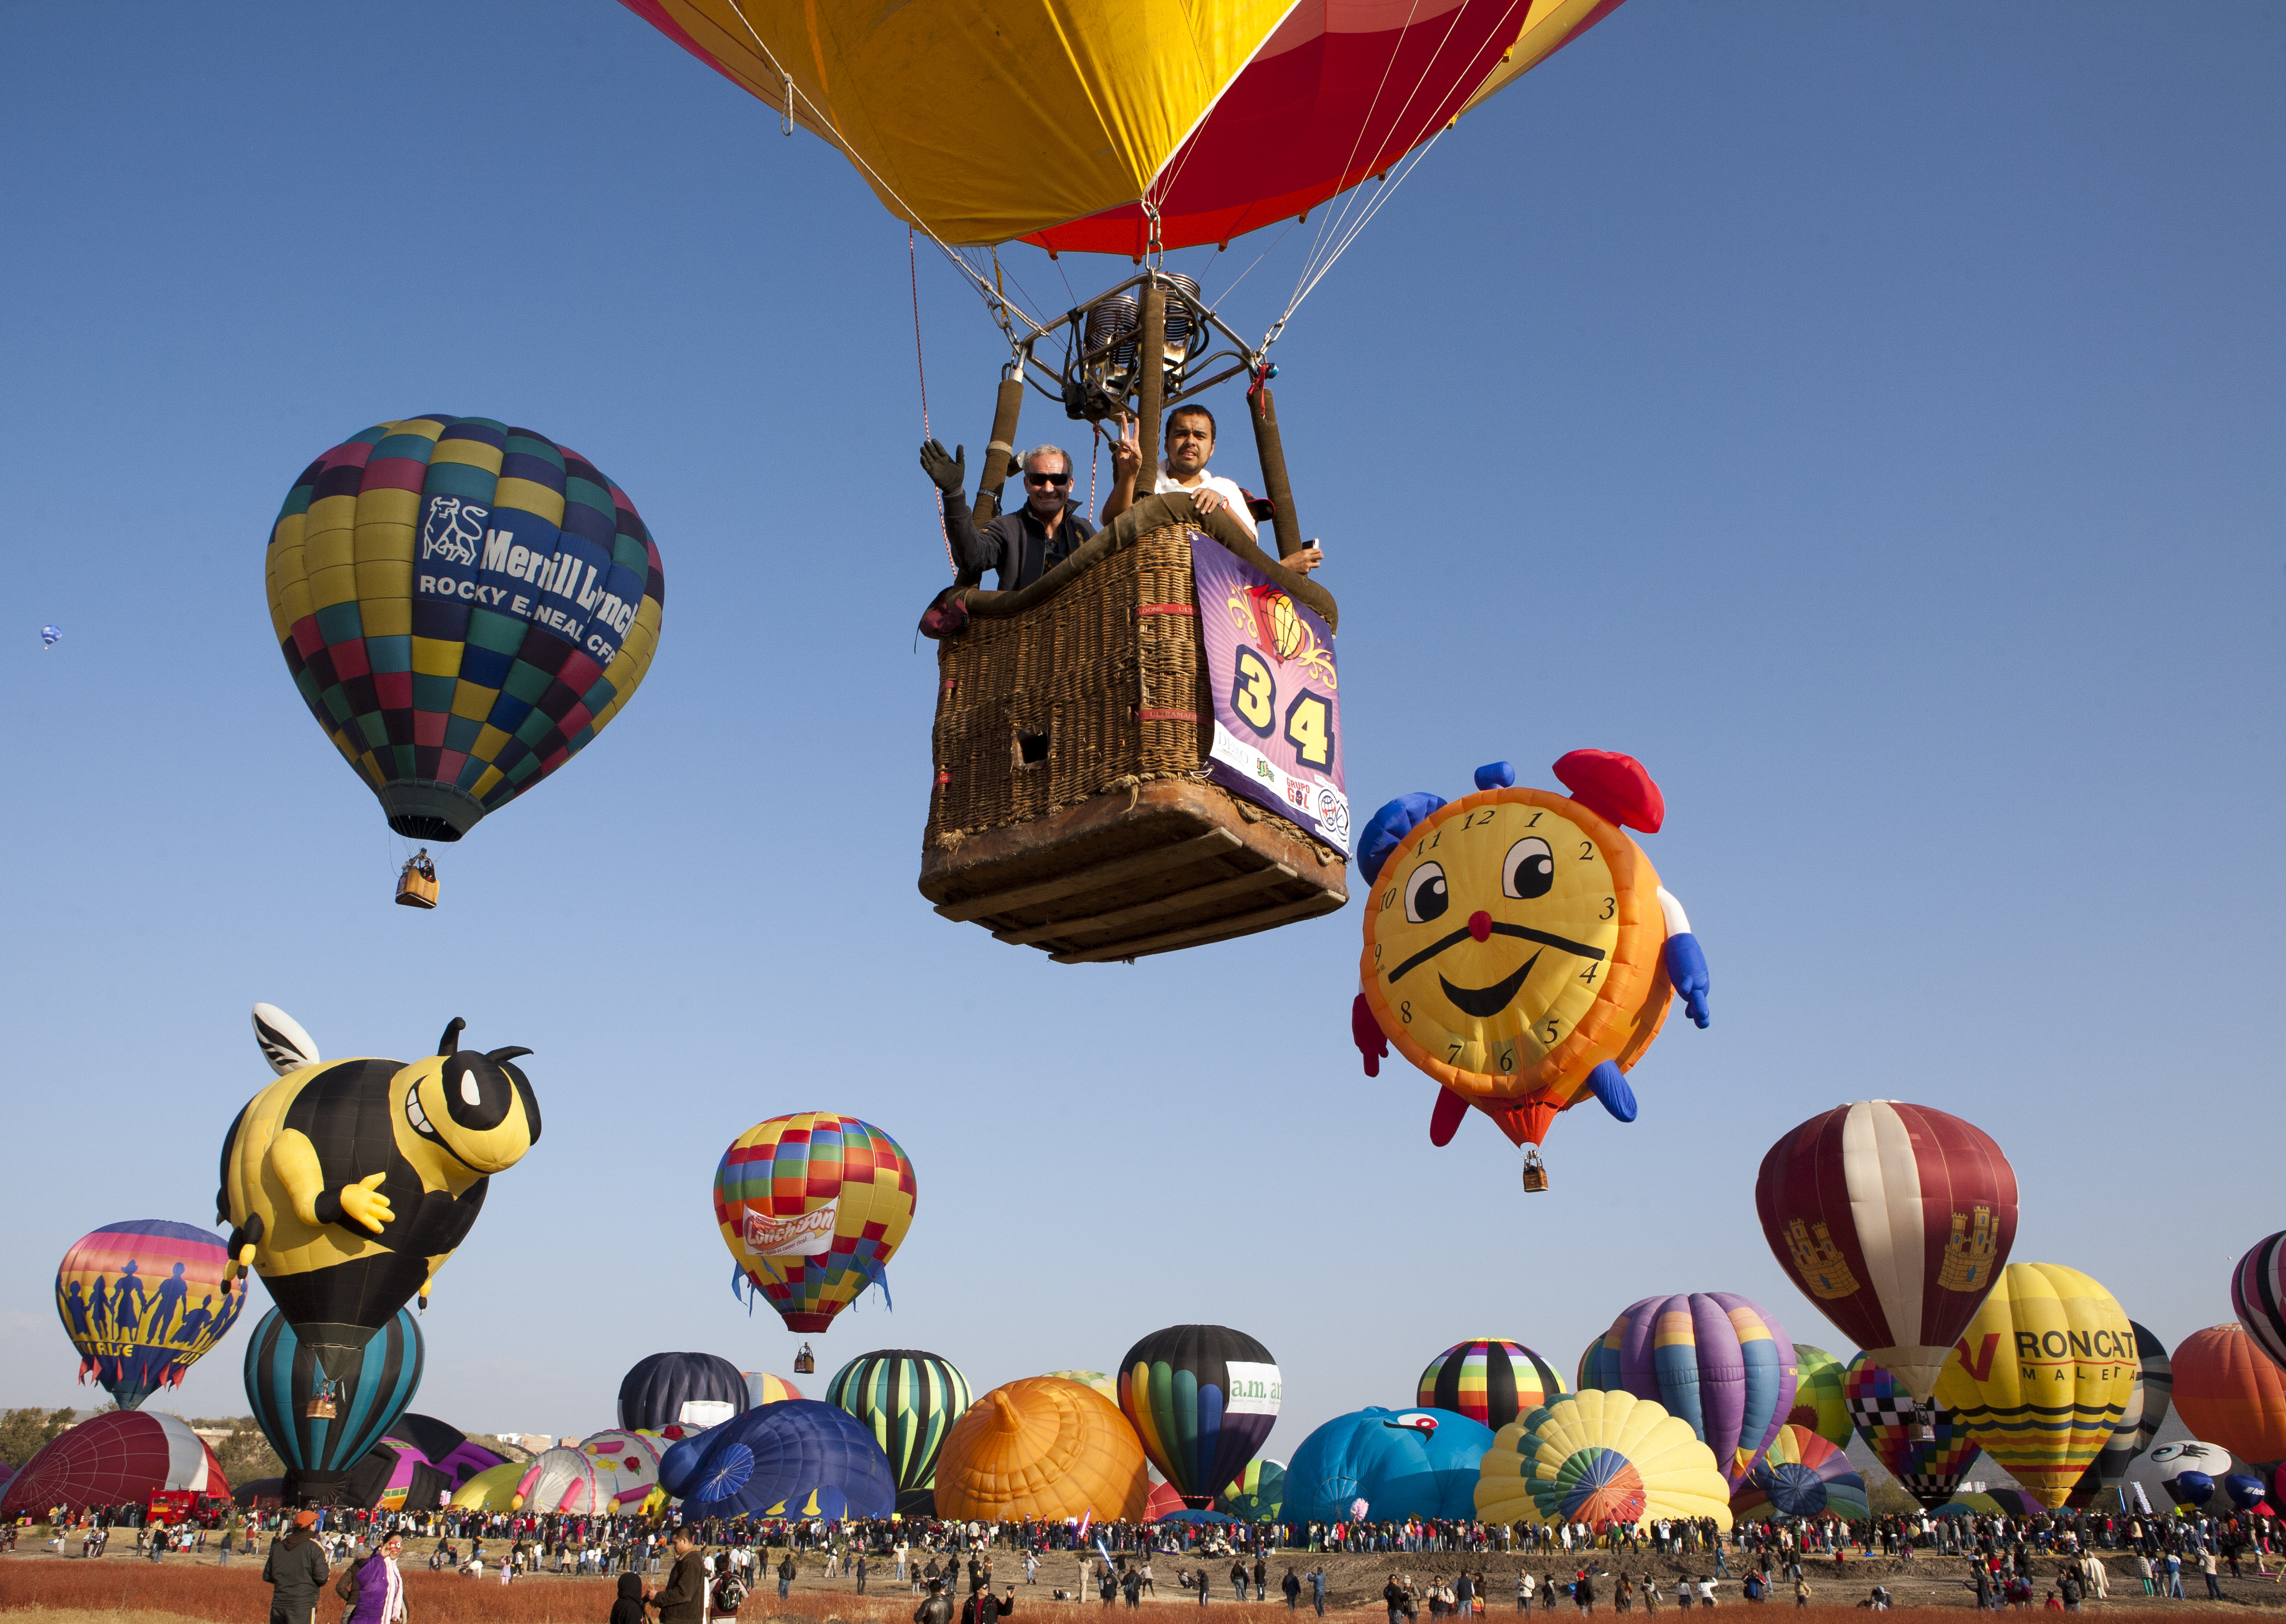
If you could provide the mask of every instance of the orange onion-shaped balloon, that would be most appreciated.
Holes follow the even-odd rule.
[[[937,1462],[934,1490],[937,1515],[956,1520],[1066,1519],[1092,1513],[1095,1520],[1139,1520],[1150,1490],[1141,1442],[1116,1405],[1090,1386],[1056,1376],[1017,1379],[984,1395],[952,1427]]]
[[[2272,1464],[2286,1459],[2286,1376],[2240,1323],[2212,1326],[2186,1337],[2172,1353],[2173,1407],[2195,1437],[2219,1444],[2244,1460]]]

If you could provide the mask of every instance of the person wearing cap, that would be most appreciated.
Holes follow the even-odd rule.
[[[262,1578],[273,1589],[269,1624],[311,1624],[322,1593],[331,1576],[328,1564],[315,1533],[319,1515],[311,1510],[296,1513],[288,1533],[272,1544]]]
[[[933,438],[920,449],[921,466],[941,492],[946,532],[964,579],[976,580],[987,568],[997,571],[997,589],[1008,592],[1031,584],[1093,535],[1095,528],[1070,496],[1073,462],[1063,448],[1045,444],[1024,453],[1018,462],[1026,497],[1025,506],[993,519],[980,535],[965,495],[965,446],[950,454]]]

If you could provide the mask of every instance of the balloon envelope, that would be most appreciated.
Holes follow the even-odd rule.
[[[800,1399],[804,1396],[791,1382],[771,1374],[753,1372],[744,1373],[750,1408],[790,1399]]]
[[[788,1400],[752,1410],[705,1434],[697,1468],[683,1498],[685,1517],[822,1518],[829,1521],[890,1515],[898,1494],[888,1461],[870,1432],[846,1411],[817,1400]]]
[[[1226,0],[1205,9],[1166,0],[1061,0],[1027,18],[1021,66],[1005,51],[1000,28],[1017,25],[981,0],[853,9],[804,6],[789,0],[624,0],[632,11],[763,102],[841,148],[889,211],[955,243],[987,243],[1024,237],[1054,249],[1141,255],[1152,239],[1142,205],[1147,198],[1163,248],[1216,242],[1308,209],[1387,167],[1601,19],[1619,0],[1549,0],[1529,6],[1471,6],[1442,0],[1401,8],[1344,0],[1295,7],[1287,0]]]
[[[275,1306],[264,1314],[249,1341],[242,1368],[247,1397],[257,1424],[286,1467],[287,1499],[325,1502],[345,1486],[353,1468],[396,1424],[418,1390],[424,1367],[424,1343],[415,1315],[403,1308],[350,1358],[336,1383],[335,1418],[311,1418],[305,1411],[325,1377],[313,1349],[299,1342],[294,1328]]]
[[[1226,1489],[1217,1502],[1217,1509],[1242,1522],[1278,1521],[1282,1508],[1287,1470],[1283,1462],[1258,1457]]]
[[[644,677],[657,643],[664,597],[659,553],[628,499],[587,460],[532,431],[491,420],[437,414],[373,425],[318,457],[295,482],[274,524],[264,568],[273,632],[296,688],[326,735],[380,800],[391,828],[409,838],[448,842],[554,772],[606,727]]]
[[[1729,1486],[1711,1451],[1686,1422],[1667,1414],[1660,1405],[1622,1391],[1588,1390],[1533,1412],[1504,1428],[1485,1457],[1474,1496],[1474,1517],[1489,1523],[1587,1524],[1599,1530],[1662,1518],[1711,1518],[1725,1530],[1732,1525]]]
[[[951,1426],[971,1406],[971,1390],[965,1376],[947,1360],[922,1350],[879,1350],[857,1358],[837,1372],[829,1384],[825,1399],[862,1422],[890,1462],[901,1499],[901,1510],[921,1510],[933,1486],[938,1457]]]
[[[1744,1297],[1725,1292],[1644,1298],[1623,1312],[1600,1343],[1590,1348],[1580,1379],[1581,1390],[1624,1391],[1659,1403],[1667,1413],[1684,1420],[1713,1451],[1730,1489],[1745,1479],[1784,1424],[1797,1387],[1792,1344],[1774,1317]]]
[[[1320,1425],[1304,1439],[1287,1465],[1279,1521],[1288,1525],[1349,1520],[1353,1502],[1364,1500],[1376,1521],[1411,1518],[1467,1518],[1473,1517],[1478,1465],[1495,1437],[1491,1428],[1454,1412],[1420,1409],[1395,1411],[1376,1407],[1340,1415]]]
[[[619,1509],[613,1494],[614,1473],[579,1447],[561,1446],[539,1452],[526,1465],[516,1486],[513,1508],[538,1515],[550,1513],[597,1514]]]
[[[2204,1508],[2211,1499],[2216,1487],[2215,1478],[2203,1472],[2186,1469],[2164,1481],[2162,1486],[2172,1502],[2178,1505],[2187,1504],[2196,1508]]]
[[[212,1231],[169,1220],[145,1219],[110,1224],[81,1238],[68,1249],[55,1274],[56,1305],[66,1332],[81,1355],[81,1380],[92,1375],[121,1409],[135,1410],[156,1389],[179,1384],[186,1369],[230,1331],[245,1303],[247,1282],[224,1283],[229,1256]]]
[[[1454,1344],[1430,1362],[1416,1384],[1415,1403],[1423,1408],[1437,1408],[1463,1415],[1496,1431],[1526,1411],[1541,1407],[1565,1393],[1560,1376],[1541,1355],[1518,1342],[1498,1338],[1479,1338]]]
[[[1846,1449],[1854,1434],[1844,1388],[1844,1366],[1823,1349],[1797,1342],[1793,1344],[1796,1370],[1796,1387],[1793,1403],[1785,1418],[1787,1424],[1804,1427],[1838,1447]]]
[[[211,1452],[187,1423],[172,1415],[122,1411],[96,1414],[44,1445],[9,1481],[0,1497],[0,1518],[12,1522],[24,1513],[42,1519],[59,1504],[74,1513],[91,1508],[146,1503],[152,1493],[174,1489],[227,1499],[233,1491]]]
[[[2078,1508],[2092,1504],[2097,1493],[2123,1485],[2134,1461],[2149,1447],[2171,1410],[2172,1385],[2172,1362],[2166,1347],[2147,1327],[2130,1321],[2136,1342],[2137,1368],[2134,1388],[2111,1437],[2082,1476],[2067,1504]]]
[[[910,1159],[887,1132],[854,1117],[809,1111],[768,1119],[733,1140],[719,1163],[713,1191],[717,1227],[734,1260],[733,1289],[758,1290],[792,1332],[822,1332],[870,1284],[886,1285],[886,1266],[910,1227],[917,1202],[917,1182]]]
[[[1102,1521],[1140,1519],[1149,1492],[1146,1459],[1134,1432],[1114,1402],[1089,1387],[1061,1378],[1033,1376],[990,1391],[957,1419],[947,1435],[935,1468],[934,1498],[936,1515],[956,1520],[1010,1521],[1029,1518],[1055,1521],[1092,1514]]]
[[[2286,1366],[2286,1231],[2269,1235],[2242,1257],[2234,1267],[2231,1291],[2234,1310],[2240,1322],[2271,1360]]]
[[[1933,1510],[1952,1502],[1957,1486],[1980,1451],[1966,1423],[1951,1409],[1932,1404],[1926,1427],[1918,1417],[1918,1400],[1890,1371],[1860,1352],[1844,1372],[1844,1394],[1855,1428],[1877,1459],[1923,1507]]]
[[[1841,1330],[1923,1401],[1933,1397],[1939,1371],[2007,1258],[2017,1227],[2017,1190],[2013,1169],[1990,1137],[1963,1120],[1930,1108],[1892,1101],[1862,1101],[1835,1108],[1797,1126],[1767,1152],[1756,1184],[1757,1208],[1765,1239],[1789,1277]]]
[[[1210,1507],[1216,1494],[1257,1453],[1274,1424],[1283,1395],[1281,1374],[1267,1348],[1245,1333],[1216,1325],[1184,1325],[1153,1332],[1130,1348],[1118,1372],[1119,1402],[1150,1458],[1193,1510]]]
[[[705,1428],[722,1423],[750,1407],[747,1378],[729,1360],[704,1352],[656,1352],[638,1361],[623,1377],[618,1397],[618,1417],[620,1429],[661,1431],[671,1426]]]
[[[2264,1463],[2286,1460],[2286,1375],[2240,1322],[2199,1329],[2179,1344],[2172,1356],[2174,1407],[2187,1426],[2200,1438],[2215,1441],[2243,1459]]]
[[[1791,1424],[1784,1428],[1732,1500],[1733,1514],[1742,1519],[1766,1520],[1774,1515],[1801,1518],[1834,1515],[1849,1520],[1871,1516],[1864,1478],[1850,1465],[1845,1451],[1808,1428]]]
[[[470,1476],[453,1492],[451,1503],[455,1508],[497,1511],[513,1510],[517,1487],[528,1463],[511,1461]]]
[[[2127,1317],[2109,1291],[2089,1276],[2063,1265],[2013,1262],[2002,1272],[1938,1379],[1935,1399],[1956,1412],[1977,1444],[2047,1509],[2060,1509],[2123,1418],[2137,1377],[2136,1339]]]

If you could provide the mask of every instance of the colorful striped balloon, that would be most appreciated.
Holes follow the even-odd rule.
[[[73,1514],[91,1509],[145,1504],[155,1491],[174,1490],[227,1500],[232,1488],[211,1451],[187,1422],[169,1414],[115,1411],[93,1415],[42,1447],[10,1480],[0,1496],[0,1519],[13,1524],[23,1515],[43,1518],[59,1504]]]
[[[424,1342],[414,1313],[405,1308],[352,1355],[335,1384],[335,1415],[331,1420],[305,1414],[322,1376],[313,1350],[299,1344],[294,1328],[274,1306],[263,1316],[249,1343],[244,1360],[244,1387],[256,1423],[287,1468],[285,1498],[291,1505],[305,1495],[321,1502],[348,1479],[351,1470],[398,1421],[418,1391],[424,1366]]]
[[[1854,1433],[1844,1390],[1844,1367],[1828,1352],[1813,1345],[1793,1343],[1797,1377],[1794,1403],[1786,1418],[1788,1424],[1802,1426],[1840,1447],[1846,1449]]]
[[[1259,1457],[1249,1463],[1242,1473],[1224,1489],[1214,1509],[1244,1522],[1276,1521],[1283,1501],[1287,1472],[1284,1462]]]
[[[1804,1518],[1827,1515],[1860,1519],[1871,1515],[1866,1488],[1861,1475],[1851,1465],[1845,1452],[1808,1427],[1790,1424],[1782,1429],[1762,1461],[1733,1496],[1731,1509],[1739,1520],[1768,1520],[1774,1515]]]
[[[1598,1530],[1636,1525],[1647,1519],[1712,1518],[1722,1529],[1732,1526],[1729,1486],[1712,1452],[1688,1423],[1657,1403],[1626,1392],[1588,1390],[1528,1414],[1501,1431],[1483,1461],[1475,1494],[1475,1517],[1486,1523],[1587,1524]]]
[[[431,414],[371,426],[324,453],[299,476],[274,523],[264,570],[273,630],[297,690],[331,741],[379,798],[392,830],[422,840],[455,841],[480,819],[548,777],[607,726],[642,680],[655,651],[664,605],[660,555],[628,498],[584,458],[534,432],[488,419]]]
[[[895,1477],[900,1510],[923,1509],[930,1502],[938,1458],[951,1426],[972,1404],[968,1381],[951,1362],[934,1353],[914,1350],[883,1350],[865,1354],[844,1366],[830,1381],[825,1399],[864,1424],[887,1456]]]
[[[1227,1327],[1195,1324],[1166,1328],[1143,1337],[1126,1352],[1118,1373],[1119,1406],[1134,1427],[1149,1458],[1175,1486],[1188,1509],[1202,1510],[1257,1452],[1274,1425],[1282,1400],[1282,1378],[1270,1352],[1252,1336]]]
[[[1931,1405],[1926,1430],[1917,1418],[1918,1399],[1894,1374],[1862,1352],[1845,1368],[1843,1391],[1853,1424],[1877,1458],[1924,1507],[1932,1510],[1947,1503],[1980,1451],[1965,1422],[1943,1405]]]
[[[1559,1375],[1535,1352],[1519,1343],[1500,1338],[1480,1338],[1454,1344],[1433,1360],[1423,1372],[1416,1387],[1415,1404],[1462,1414],[1497,1430],[1526,1411],[1543,1407],[1565,1393]]]
[[[822,1332],[869,1285],[880,1284],[887,1298],[886,1266],[910,1225],[918,1198],[915,1171],[902,1148],[886,1131],[854,1117],[826,1112],[805,1112],[769,1118],[731,1141],[718,1166],[712,1197],[719,1232],[734,1259],[733,1293],[744,1286],[761,1294],[792,1332]]]
[[[749,1408],[765,1404],[802,1399],[804,1395],[791,1383],[772,1374],[754,1372],[743,1373],[748,1394]]]
[[[1092,1388],[1117,1403],[1117,1383],[1108,1373],[1075,1368],[1054,1370],[1042,1374],[1049,1377],[1073,1381]]]
[[[1714,1454],[1730,1489],[1735,1489],[1762,1457],[1793,1407],[1797,1382],[1792,1344],[1775,1318],[1743,1296],[1726,1292],[1644,1298],[1625,1310],[1582,1361],[1580,1390],[1628,1391],[1639,1399],[1654,1399],[1692,1428]]]
[[[68,1249],[55,1275],[56,1308],[67,1335],[81,1355],[80,1380],[93,1376],[121,1409],[134,1410],[157,1388],[179,1385],[186,1369],[228,1333],[244,1306],[247,1287],[244,1278],[225,1284],[228,1255],[217,1234],[187,1224],[153,1219],[114,1223],[83,1236]]]
[[[2250,1250],[2234,1267],[2231,1288],[2233,1307],[2238,1320],[2256,1343],[2273,1361],[2286,1367],[2286,1232],[2270,1234]]]

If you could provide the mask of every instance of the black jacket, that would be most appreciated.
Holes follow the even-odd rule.
[[[978,580],[985,569],[997,572],[997,590],[1008,591],[1028,586],[1096,532],[1076,501],[1066,501],[1065,515],[1056,536],[1051,539],[1026,504],[991,521],[981,534],[975,529],[965,495],[958,491],[943,495],[945,526],[963,576]]]
[[[272,1545],[263,1577],[273,1588],[272,1612],[296,1620],[311,1616],[330,1576],[329,1565],[313,1533],[298,1526]]]

